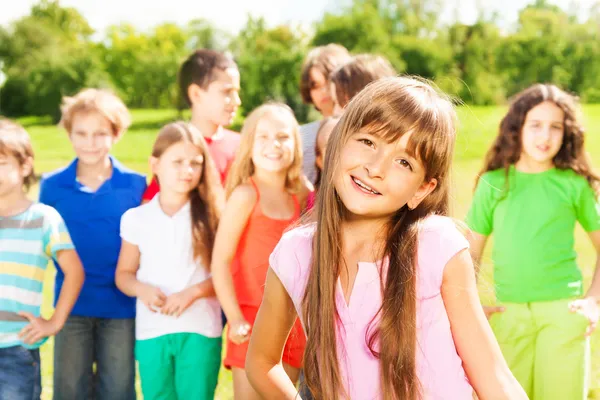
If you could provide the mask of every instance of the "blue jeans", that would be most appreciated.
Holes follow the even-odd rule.
[[[15,347],[0,348],[0,400],[39,400],[41,395],[40,356],[39,349],[31,350],[25,348],[21,346],[13,346]]]
[[[74,316],[70,316],[62,330],[56,335],[54,352],[54,400],[92,399],[97,400],[135,400],[135,359],[134,354],[135,336],[134,319],[114,319]],[[94,362],[96,366],[95,373],[93,368]]]

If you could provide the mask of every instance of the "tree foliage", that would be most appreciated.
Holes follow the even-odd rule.
[[[30,14],[0,29],[0,71],[6,80],[0,91],[0,113],[15,116],[27,114],[58,116],[60,98],[88,86],[113,88],[130,107],[174,107],[181,104],[176,81],[179,64],[195,48],[208,48],[233,52],[241,72],[243,109],[246,113],[267,100],[283,101],[291,106],[301,123],[307,119],[309,108],[301,102],[298,87],[302,60],[311,47],[335,42],[344,45],[353,53],[375,53],[387,57],[399,73],[423,76],[434,81],[444,90],[468,103],[479,104],[497,104],[535,82],[552,82],[581,96],[584,101],[600,102],[600,3],[586,10],[576,9],[564,10],[545,0],[533,0],[521,10],[516,26],[508,31],[496,23],[493,16],[486,19],[484,9],[479,20],[471,24],[441,22],[442,0],[354,0],[334,13],[326,13],[313,27],[311,35],[299,26],[269,26],[264,19],[251,17],[236,35],[228,34],[204,19],[192,19],[184,27],[167,22],[144,32],[127,23],[112,26],[101,36],[94,32],[87,21],[76,9],[62,6],[58,0],[41,0],[31,8]],[[575,15],[588,15],[583,21]]]

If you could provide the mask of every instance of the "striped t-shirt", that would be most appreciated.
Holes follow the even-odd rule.
[[[7,217],[0,217],[0,348],[21,345],[28,348],[38,348],[44,340],[30,346],[23,343],[18,337],[19,331],[29,323],[16,313],[23,311],[39,316],[43,297],[42,292],[45,271],[50,260],[56,257],[58,251],[74,248],[65,225],[60,215],[54,208],[41,204],[32,204],[27,210],[15,216]]]

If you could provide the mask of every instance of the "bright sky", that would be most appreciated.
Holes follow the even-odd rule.
[[[101,0],[61,0],[61,4],[78,9],[100,36],[108,26],[122,22],[129,22],[144,30],[163,22],[173,22],[184,24],[191,19],[204,18],[212,21],[214,25],[231,32],[236,32],[244,25],[248,14],[264,16],[268,23],[272,25],[284,23],[299,23],[307,25],[321,17],[325,11],[335,12],[350,0]],[[507,29],[516,21],[518,10],[534,0],[444,0],[445,6],[442,16],[444,20],[451,21],[456,15],[465,23],[473,22],[477,16],[476,5],[481,4],[488,13],[495,10],[500,13],[500,23]],[[28,14],[31,7],[38,0],[0,0],[0,25],[4,25],[15,19]],[[597,0],[551,0],[551,2],[567,9],[573,4],[577,4],[584,12]]]

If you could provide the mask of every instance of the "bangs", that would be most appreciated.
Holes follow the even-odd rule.
[[[400,92],[395,96],[378,96],[377,92],[370,98],[360,94],[352,100],[348,107],[346,118],[341,129],[346,132],[345,141],[351,134],[361,131],[383,138],[386,142],[391,143],[396,141],[406,134],[411,134],[407,144],[406,151],[424,165],[428,171],[441,160],[448,157],[452,152],[455,133],[455,114],[452,104],[448,101],[418,88],[407,88],[404,93]]]

